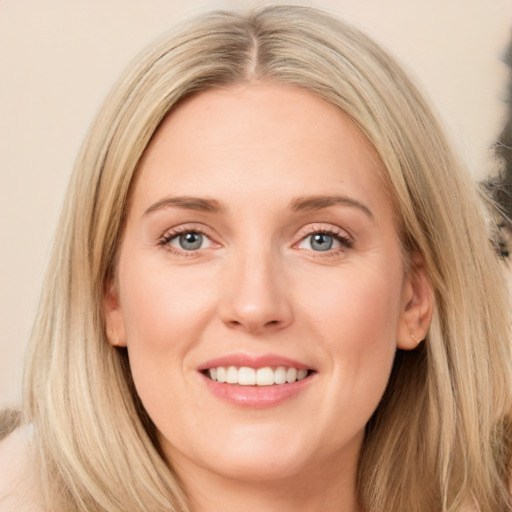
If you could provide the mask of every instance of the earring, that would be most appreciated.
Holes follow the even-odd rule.
[[[416,344],[416,345],[420,345],[418,344],[423,340],[417,340],[412,332],[411,331],[410,335],[413,340]]]

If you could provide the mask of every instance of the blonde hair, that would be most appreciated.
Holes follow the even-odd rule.
[[[506,484],[510,453],[510,373],[509,322],[504,284],[488,240],[475,187],[450,150],[431,110],[394,60],[360,31],[320,11],[307,7],[275,6],[243,14],[227,12],[208,13],[155,43],[134,64],[107,99],[79,154],[59,227],[29,351],[24,390],[26,420],[34,424],[43,482],[49,509],[100,512],[152,510],[187,511],[187,497],[159,451],[154,428],[134,390],[126,354],[107,343],[102,312],[105,283],[113,278],[129,191],[140,158],[161,121],[177,103],[200,91],[242,82],[271,81],[303,87],[346,112],[376,148],[387,170],[405,252],[422,254],[433,290],[435,309],[428,337],[417,351],[398,351],[387,390],[368,426],[359,464],[358,493],[362,509],[373,512],[409,512],[456,511],[468,497],[477,502],[482,512],[503,510],[512,505]]]

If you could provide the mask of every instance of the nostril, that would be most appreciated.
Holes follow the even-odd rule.
[[[243,328],[247,329],[251,331],[265,332],[268,330],[272,330],[278,328],[283,323],[278,320],[273,320],[266,322],[260,322],[248,320],[244,321],[236,320],[234,319],[227,322],[227,324],[232,328],[238,329]]]

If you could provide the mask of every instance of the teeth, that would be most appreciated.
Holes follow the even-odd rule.
[[[282,384],[286,383],[286,378],[287,372],[286,368],[282,367],[279,367],[275,370],[274,375],[274,383],[277,384]]]
[[[281,366],[276,368],[266,367],[256,369],[248,367],[240,367],[230,366],[228,367],[218,367],[209,369],[207,373],[211,380],[217,381],[221,383],[236,384],[248,386],[270,386],[275,384],[279,385],[287,383],[292,383],[304,379],[308,374],[308,370],[303,369],[289,368]]]
[[[231,366],[227,368],[226,375],[226,383],[231,384],[236,384],[238,381],[238,371],[236,367],[232,366]]]
[[[304,370],[302,369],[297,371],[297,380],[299,380],[299,381],[303,379],[307,376],[307,370]]]
[[[216,370],[216,380],[221,383],[226,382],[226,369],[223,367],[218,367]],[[210,375],[212,378],[212,379],[214,378]]]
[[[265,367],[257,370],[256,373],[256,384],[259,386],[269,386],[274,384],[274,371],[269,367]]]
[[[297,370],[294,368],[289,368],[287,371],[286,375],[286,379],[288,383],[291,383],[296,381],[297,379]]]
[[[253,368],[245,367],[241,367],[238,371],[238,383],[242,385],[255,385],[256,383],[256,372]]]

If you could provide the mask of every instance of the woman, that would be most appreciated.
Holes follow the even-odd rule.
[[[79,156],[59,230],[29,354],[25,386],[25,421],[32,427],[41,509],[94,511],[163,510],[314,510],[351,512],[509,510],[510,360],[506,294],[486,233],[481,208],[471,182],[451,152],[428,106],[394,61],[362,33],[319,11],[300,7],[269,7],[247,15],[211,13],[153,45],[122,79],[102,109]],[[4,442],[4,453],[15,445],[14,434]]]

